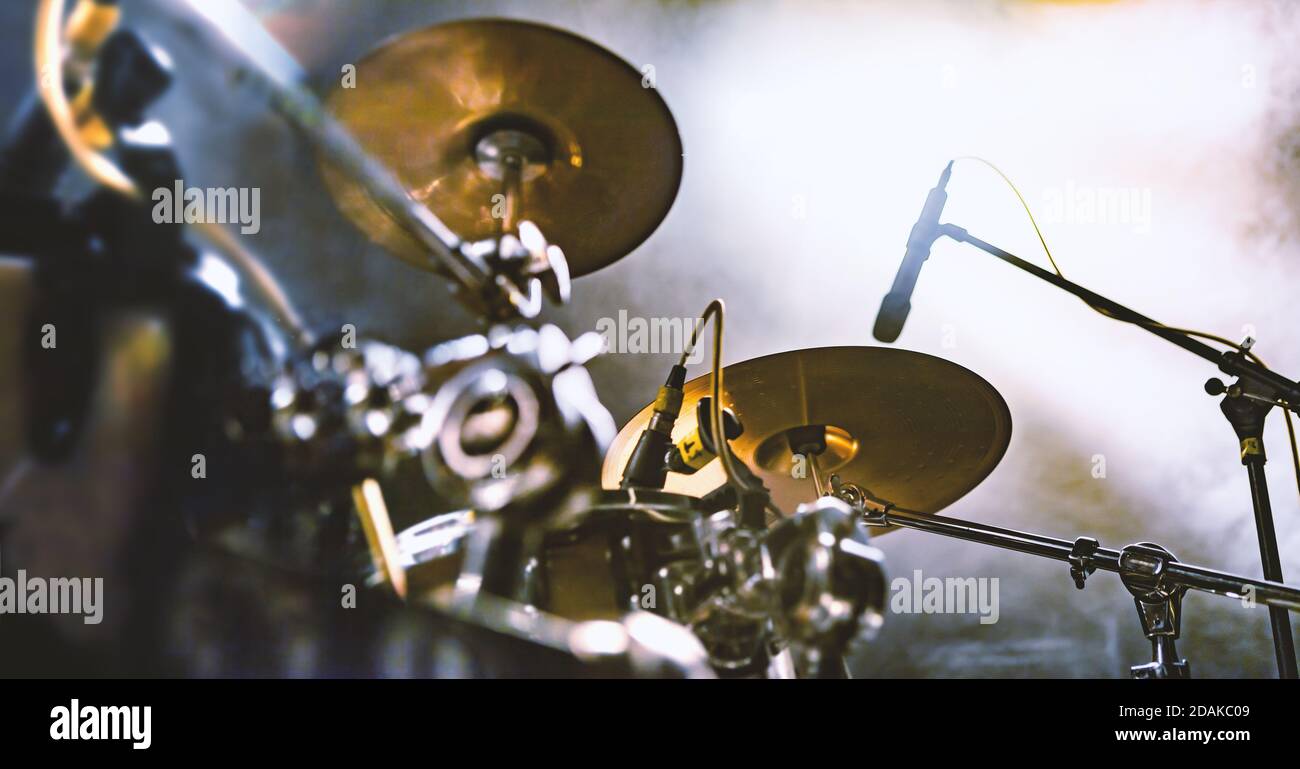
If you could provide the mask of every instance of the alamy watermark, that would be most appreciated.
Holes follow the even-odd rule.
[[[620,310],[617,318],[603,317],[597,320],[595,330],[601,336],[605,354],[653,354],[668,353],[680,355],[685,351],[694,330],[702,324],[699,318],[642,317],[629,315],[626,310]],[[703,358],[706,345],[697,343],[687,358],[687,363],[699,363]]]
[[[1136,234],[1149,234],[1152,221],[1152,190],[1145,187],[1098,187],[1078,185],[1071,180],[1063,187],[1050,187],[1045,190],[1043,198],[1045,205],[1042,218],[1046,223],[1124,225],[1130,226]]]
[[[101,706],[83,705],[76,699],[72,699],[69,706],[57,706],[50,711],[51,724],[49,732],[51,740],[130,740],[134,750],[148,749],[151,745],[151,706]]]
[[[257,234],[260,230],[260,188],[214,187],[209,188],[187,187],[178,178],[172,187],[159,187],[153,190],[151,198],[154,203],[152,214],[154,223],[179,224],[186,223],[239,224],[241,233],[247,235]]]
[[[995,624],[999,617],[999,578],[924,577],[920,569],[913,571],[913,578],[899,577],[892,580],[890,606],[892,612],[898,614],[978,614],[980,624]]]
[[[97,625],[102,621],[103,605],[103,578],[56,578],[28,577],[25,570],[19,569],[16,578],[0,577],[0,614],[82,614],[84,624]]]

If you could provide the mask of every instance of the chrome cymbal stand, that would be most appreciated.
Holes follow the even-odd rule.
[[[1116,572],[1132,594],[1146,635],[1153,643],[1153,663],[1132,667],[1134,678],[1186,678],[1189,672],[1186,661],[1177,656],[1174,641],[1179,637],[1182,595],[1189,589],[1261,603],[1285,613],[1300,610],[1300,588],[1278,582],[1241,576],[1178,561],[1167,549],[1151,543],[1140,543],[1117,550],[1101,547],[1095,539],[1082,537],[1073,541],[908,510],[878,499],[859,486],[832,478],[835,495],[858,510],[867,526],[899,526],[1067,562],[1076,587],[1083,588],[1089,575],[1098,570]]]
[[[1167,549],[1153,543],[1140,543],[1123,548],[1120,558],[1120,577],[1125,586],[1134,596],[1135,604],[1144,633],[1151,643],[1153,660],[1149,663],[1130,667],[1131,678],[1139,679],[1191,678],[1190,668],[1186,659],[1179,658],[1174,644],[1180,633],[1182,598],[1187,588],[1178,584],[1171,584],[1165,579],[1168,564],[1177,560]]]

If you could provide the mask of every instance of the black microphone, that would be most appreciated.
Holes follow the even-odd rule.
[[[943,171],[935,188],[930,191],[919,218],[910,233],[905,254],[890,292],[883,298],[873,331],[873,336],[881,342],[894,342],[900,334],[910,309],[910,300],[923,262],[929,257],[932,244],[939,236],[939,219],[947,199],[946,186],[950,178],[953,164],[951,160]]]
[[[684,396],[683,389],[686,372],[684,365],[676,364],[671,370],[664,385],[659,388],[652,417],[649,424],[642,432],[626,465],[619,487],[625,489],[634,487],[654,489],[664,489],[667,472],[666,458],[672,447],[671,431],[682,406]]]

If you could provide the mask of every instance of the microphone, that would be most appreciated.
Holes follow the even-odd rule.
[[[664,385],[660,387],[654,406],[654,412],[649,424],[643,431],[626,465],[620,485],[623,489],[634,487],[656,489],[663,489],[667,475],[666,457],[672,445],[671,435],[672,429],[683,403],[686,368],[678,364],[673,366]]]
[[[696,411],[697,427],[687,435],[675,443],[668,453],[666,465],[668,470],[676,473],[690,475],[701,469],[717,457],[718,445],[713,438],[711,417],[712,397],[704,396],[698,402]],[[743,434],[743,427],[731,409],[725,407],[722,411],[724,436],[728,441],[733,440]]]
[[[943,171],[935,188],[930,191],[919,218],[910,233],[904,257],[890,291],[882,301],[873,330],[873,336],[881,342],[894,342],[900,334],[910,309],[910,300],[923,262],[929,257],[932,244],[939,236],[939,219],[947,199],[946,186],[950,178],[953,164],[951,160]]]

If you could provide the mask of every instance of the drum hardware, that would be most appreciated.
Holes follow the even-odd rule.
[[[375,480],[367,479],[355,486],[353,492],[354,504],[363,527],[377,573],[383,576],[398,598],[404,600],[409,596],[405,569],[401,565],[400,548],[393,534],[391,522],[381,488]]]
[[[1128,590],[1132,593],[1144,633],[1152,645],[1152,662],[1131,667],[1131,677],[1139,679],[1190,678],[1190,668],[1186,660],[1179,657],[1174,643],[1180,634],[1182,597],[1187,588],[1182,585],[1166,585],[1163,578],[1166,565],[1177,560],[1169,551],[1150,542],[1127,546],[1120,554],[1121,579]]]
[[[452,556],[458,553],[468,529],[474,525],[476,515],[471,511],[459,511],[440,515],[397,534],[398,562],[405,569],[409,570],[417,565]]]
[[[823,496],[814,502],[802,505],[793,517],[782,521],[768,533],[766,545],[772,552],[776,577],[773,592],[777,605],[774,614],[779,635],[790,644],[796,667],[806,677],[845,677],[844,657],[852,642],[870,640],[881,627],[888,593],[881,551],[870,545],[866,531],[857,524],[858,514],[843,500]]]
[[[873,514],[866,519],[882,521],[884,525],[916,529],[943,536],[971,541],[1069,563],[1075,542],[943,516],[922,513],[869,499],[865,509]],[[1300,589],[1289,585],[1232,574],[1204,567],[1176,561],[1167,561],[1161,571],[1166,585],[1177,585],[1238,600],[1248,596],[1256,602],[1292,610],[1300,610]],[[1088,565],[1096,570],[1120,573],[1122,552],[1098,546],[1087,558]]]
[[[844,482],[838,474],[831,474],[828,479],[831,486],[831,495],[842,500],[860,512],[864,524],[870,527],[883,528],[889,525],[884,519],[882,511],[890,505],[856,484]],[[877,505],[867,505],[868,500],[878,503]]]
[[[726,676],[762,674],[770,665],[773,653],[788,648],[801,675],[837,675],[843,673],[842,656],[848,644],[870,637],[878,626],[884,594],[880,558],[841,501],[825,498],[766,532],[741,525],[735,511],[725,509],[711,515],[703,514],[702,500],[651,490],[607,490],[567,526],[547,533],[534,590],[526,598],[541,610],[580,621],[620,617],[630,611],[650,611],[690,628],[702,644],[715,671]]]
[[[827,497],[801,509],[766,532],[742,525],[734,509],[695,517],[690,528],[633,515],[622,519],[624,527],[608,530],[615,583],[628,585],[619,592],[632,608],[649,609],[690,628],[706,649],[712,666],[721,676],[759,675],[770,667],[772,653],[787,648],[800,675],[841,676],[844,671],[842,658],[851,644],[872,638],[882,619],[885,592],[881,553],[870,546],[852,511],[840,501]],[[652,586],[658,603],[637,605],[643,590]]]
[[[395,347],[370,340],[358,339],[355,347],[344,347],[336,335],[290,360],[272,384],[267,400],[270,419],[265,427],[254,423],[241,423],[238,432],[249,437],[267,429],[282,449],[289,470],[294,476],[317,483],[352,484],[364,477],[389,475],[399,461],[411,452],[395,438],[416,426],[422,415],[416,408],[423,383],[420,358]]]
[[[1180,633],[1182,594],[1191,589],[1236,599],[1249,599],[1283,611],[1300,609],[1300,588],[1270,581],[1263,581],[1180,562],[1167,550],[1153,543],[1141,543],[1116,550],[1100,547],[1095,539],[1080,536],[1075,542],[948,517],[924,514],[875,499],[858,500],[850,486],[848,491],[841,499],[872,525],[899,526],[1066,562],[1077,588],[1083,587],[1088,575],[1098,569],[1119,574],[1127,589],[1133,594],[1144,633],[1152,642],[1153,662],[1131,668],[1133,678],[1184,678],[1190,676],[1187,661],[1178,657],[1174,644]]]
[[[733,515],[724,511],[700,522],[697,529],[704,558],[693,566],[682,563],[661,572],[660,577],[674,588],[668,616],[691,627],[709,652],[711,662],[720,673],[747,674],[768,669],[773,651],[788,650],[798,674],[813,677],[844,677],[843,658],[852,644],[872,638],[882,623],[886,592],[882,553],[869,545],[866,533],[856,522],[856,514],[840,500],[826,497],[804,506],[765,533],[738,525]]]
[[[812,481],[814,492],[818,497],[825,496],[818,459],[828,449],[826,425],[809,425],[790,430],[785,434],[793,460],[802,459],[808,463],[808,474]]]
[[[392,557],[405,573],[408,595],[420,600],[425,597],[432,601],[434,596],[454,590],[457,580],[464,568],[466,549],[479,518],[473,511],[458,511],[438,515],[395,534],[396,550]],[[519,581],[521,602],[529,606],[545,607],[545,602],[539,600],[540,560],[536,556],[522,560]],[[380,571],[381,564],[375,563],[375,570],[367,581],[368,586],[378,587],[391,582],[390,575]]]
[[[668,616],[692,629],[707,650],[711,664],[720,675],[743,676],[758,674],[769,666],[769,649],[777,640],[771,611],[774,607],[772,588],[775,570],[770,553],[764,545],[762,532],[741,524],[738,516],[730,511],[722,511],[699,521],[694,528],[699,550],[694,560],[680,562],[660,571],[661,590],[672,596]]]
[[[508,557],[527,570],[527,562],[508,549],[519,541],[499,517],[486,516],[471,528],[464,567],[453,592],[435,591],[409,597],[486,630],[516,638],[576,657],[598,672],[627,674],[639,677],[672,677],[713,678],[705,653],[696,637],[680,626],[644,612],[627,613],[616,621],[605,619],[574,622],[496,594],[492,588],[501,589],[494,570],[502,567]],[[358,515],[364,519],[378,573],[387,575],[386,581],[403,596],[407,582],[401,545],[394,534],[382,493],[373,481],[366,482],[358,499]],[[467,591],[465,582],[476,579],[482,583]],[[485,553],[475,554],[473,547],[484,547]],[[480,530],[488,532],[486,536],[474,536]]]
[[[353,350],[329,341],[300,357],[277,380],[270,393],[270,429],[282,446],[294,477],[310,481],[326,495],[341,485],[362,484],[353,496],[374,506],[379,481],[390,479],[405,464],[418,463],[437,500],[449,506],[474,510],[474,526],[460,526],[454,544],[462,559],[456,590],[460,600],[472,602],[481,591],[512,599],[524,597],[521,576],[541,546],[541,519],[570,504],[584,477],[594,477],[598,459],[615,431],[583,366],[596,347],[586,337],[573,342],[549,324],[538,329],[497,327],[487,333],[435,345],[421,358],[388,345],[361,339]],[[377,546],[376,520],[362,518],[373,551]],[[385,563],[401,562],[400,550],[383,554]],[[243,425],[241,434],[257,435],[257,425]],[[401,588],[391,570],[385,577],[396,588]]]
[[[675,587],[660,582],[662,568],[697,562],[700,558],[693,527],[701,514],[697,499],[653,490],[591,490],[570,512],[549,518],[530,598],[539,608],[572,619],[613,618],[630,611],[651,610],[672,618],[664,609]]]
[[[748,675],[764,672],[769,666],[768,648],[773,638],[768,600],[760,600],[756,608],[754,595],[772,579],[772,569],[761,539],[766,512],[773,504],[763,484],[750,482],[752,475],[742,463],[734,463],[725,439],[706,454],[700,435],[739,435],[739,423],[732,412],[730,424],[714,401],[701,398],[695,412],[700,422],[674,444],[671,433],[682,406],[685,365],[699,338],[703,322],[694,329],[686,349],[660,389],[644,428],[625,427],[625,433],[635,429],[639,435],[625,462],[612,469],[607,455],[605,477],[622,477],[617,486],[629,494],[660,493],[674,457],[693,472],[718,457],[725,466],[726,484],[701,500],[719,513],[694,519],[694,536],[697,546],[694,558],[679,558],[654,570],[654,582],[645,586],[662,592],[671,599],[658,611],[690,627],[705,646],[715,669],[728,675]],[[713,347],[713,374],[708,380],[716,396],[722,391],[721,352],[724,306],[720,299],[712,301],[702,317],[715,320]],[[643,550],[630,536],[619,541],[626,556]],[[630,560],[641,565],[640,573],[647,573],[645,558]],[[691,455],[697,467],[686,464],[681,457]],[[626,581],[626,569],[618,569],[619,576]]]
[[[47,322],[57,326],[60,343],[55,350],[36,349],[39,333],[25,331],[22,338],[33,340],[28,352],[30,432],[27,443],[39,460],[61,462],[76,443],[94,381],[99,317],[115,308],[143,306],[159,310],[176,325],[177,365],[185,381],[176,388],[193,402],[202,400],[217,409],[240,410],[238,387],[257,386],[283,348],[274,323],[286,324],[289,337],[305,338],[295,311],[255,259],[227,238],[213,237],[221,228],[199,228],[249,276],[267,305],[267,313],[249,312],[211,283],[203,269],[212,256],[188,245],[181,228],[156,226],[137,191],[171,185],[183,175],[164,126],[146,120],[145,111],[171,84],[170,59],[129,28],[117,28],[117,12],[84,0],[68,21],[70,35],[81,22],[94,28],[95,45],[71,38],[75,54],[63,70],[58,42],[59,1],[43,3],[40,18],[43,36],[54,35],[40,50],[47,80],[76,90],[76,115],[68,115],[66,95],[60,88],[38,89],[55,107],[33,102],[20,118],[18,131],[6,144],[3,173],[6,192],[20,203],[2,207],[6,215],[18,217],[4,232],[36,231],[30,241],[4,250],[33,257],[39,300],[29,317],[37,329]],[[27,218],[33,207],[21,201],[44,201],[75,156],[81,163],[88,151],[113,147],[122,169],[109,165],[131,185],[127,193],[102,178],[103,158],[92,154],[89,172],[110,189],[97,189],[65,213],[51,206],[46,215]],[[209,425],[195,408],[178,406],[169,421],[177,434],[190,429],[188,439],[206,438]],[[98,127],[94,141],[71,130],[65,120]]]
[[[487,483],[498,479],[478,460],[487,449],[497,449],[507,465],[527,461],[526,450],[551,419],[567,424],[586,423],[600,440],[607,440],[612,429],[607,416],[587,398],[582,375],[568,373],[588,360],[592,346],[586,338],[572,343],[554,326],[537,329],[496,327],[487,335],[477,335],[439,344],[420,357],[391,346],[369,340],[358,340],[355,347],[342,347],[337,340],[324,342],[287,365],[268,394],[274,433],[287,442],[336,444],[335,431],[366,447],[371,458],[347,460],[365,472],[387,470],[400,458],[433,453],[425,463],[429,481],[448,496],[495,509],[494,499],[504,495],[475,491],[469,483],[446,485],[443,476],[457,474]],[[542,413],[540,395],[525,386],[543,387],[556,379],[553,389],[567,397],[564,406]],[[463,446],[438,440],[444,427],[464,438]]]
[[[591,335],[571,342],[557,327],[546,325],[537,330],[524,327],[437,346],[425,356],[430,367],[424,397],[428,402],[419,426],[403,436],[402,442],[409,450],[418,451],[429,482],[450,505],[492,513],[511,505],[520,510],[546,506],[543,499],[562,483],[586,476],[592,469],[588,457],[598,457],[616,431],[612,419],[600,402],[584,365],[597,348]],[[482,347],[485,340],[487,350],[467,355],[465,351]]]
[[[452,605],[459,607],[473,606],[481,596],[488,595],[505,598],[523,604],[527,598],[524,577],[528,565],[541,547],[541,534],[533,527],[521,525],[498,516],[485,516],[483,520],[470,530],[466,540],[463,564],[456,580]]]
[[[737,523],[753,530],[761,530],[783,517],[772,501],[771,492],[764,484],[762,479],[751,471],[747,465],[738,461],[734,466],[734,472],[744,486],[738,489],[736,484],[726,483],[700,497],[704,509],[714,509],[735,510]]]
[[[1300,384],[1270,370],[1250,351],[1253,339],[1240,344],[1219,340],[1235,349],[1219,351],[1197,337],[1218,338],[1184,329],[1167,326],[1064,278],[1059,272],[1048,271],[976,237],[960,226],[939,221],[946,198],[945,187],[953,167],[950,161],[928,198],[921,216],[909,237],[908,249],[891,292],[882,303],[875,332],[878,339],[891,342],[898,336],[910,305],[910,298],[921,264],[927,259],[932,243],[942,236],[970,245],[1074,295],[1102,315],[1137,326],[1216,365],[1220,371],[1238,378],[1237,387],[1253,396],[1249,405],[1245,399],[1222,403],[1222,409],[1238,436],[1250,481],[1264,578],[1277,583],[1283,580],[1274,525],[1263,468],[1262,420],[1274,403],[1289,409],[1300,400]],[[1288,615],[1282,610],[1269,612],[1280,678],[1300,677]],[[1260,409],[1260,399],[1270,406]]]
[[[413,396],[410,379],[419,369],[419,360],[384,346],[367,345],[358,351],[317,349],[298,370],[298,382],[287,376],[271,387],[270,428],[291,456],[295,449],[307,449],[305,457],[301,457],[297,469],[329,472],[342,468],[351,473],[381,473],[394,459],[394,446],[383,440],[404,426],[400,419],[411,415],[406,399]],[[603,417],[593,392],[584,400],[583,377],[559,369],[545,372],[557,380],[556,388],[566,398],[559,409],[545,417],[568,426],[588,418],[595,424]],[[156,144],[135,147],[125,140],[120,146],[126,166],[134,178],[145,180],[155,177],[169,181],[178,176],[168,154]],[[538,334],[545,342],[534,342],[532,352],[546,359],[548,366],[555,362],[553,329],[546,327]],[[231,424],[240,438],[257,437],[255,424],[236,420]],[[515,334],[512,352],[529,353],[527,334]],[[531,473],[532,491],[546,491],[547,479]],[[604,442],[612,436],[613,426],[603,414]],[[526,391],[510,392],[512,402],[526,402]],[[73,346],[68,325],[61,328],[65,336],[65,349]],[[373,498],[374,482],[359,486],[368,492],[359,496]],[[518,248],[499,255],[519,261]],[[112,71],[106,64],[99,74],[107,78]],[[340,435],[345,435],[342,455],[338,455]],[[306,481],[313,476],[296,472],[297,477]],[[537,413],[524,410],[524,417],[531,415],[536,423]],[[165,228],[144,228],[149,232],[163,232]],[[114,91],[105,86],[99,93],[110,94]],[[114,38],[106,51],[122,51],[111,43]],[[526,241],[530,231],[521,227]],[[135,114],[118,111],[109,114]],[[570,455],[564,464],[572,465]]]
[[[1087,578],[1096,570],[1096,566],[1092,563],[1092,554],[1098,550],[1100,543],[1095,538],[1085,537],[1080,537],[1075,540],[1070,553],[1068,561],[1070,565],[1070,575],[1077,589],[1081,590],[1085,587]]]

